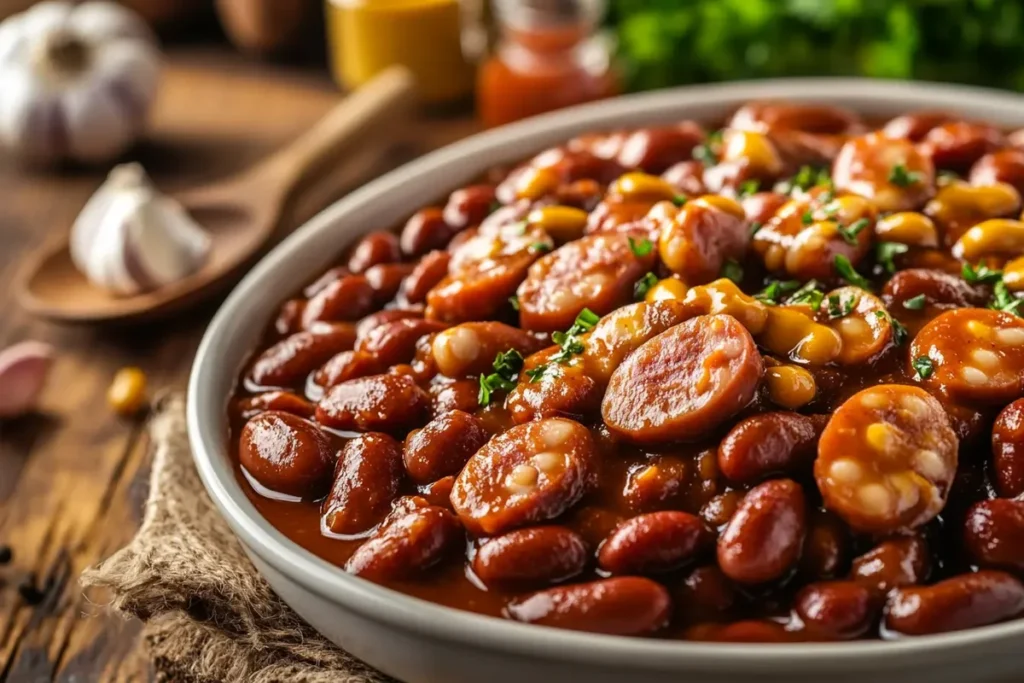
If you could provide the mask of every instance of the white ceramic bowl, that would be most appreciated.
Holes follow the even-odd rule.
[[[197,354],[188,392],[188,425],[195,461],[207,490],[257,566],[277,593],[318,631],[359,658],[407,683],[560,683],[573,680],[597,683],[680,683],[749,681],[844,682],[1018,680],[1024,661],[1024,620],[950,634],[898,641],[815,644],[728,645],[601,636],[526,625],[455,610],[394,592],[350,575],[294,544],[265,521],[245,496],[236,479],[226,447],[226,402],[242,363],[283,298],[330,265],[344,246],[369,230],[398,223],[420,207],[445,195],[495,164],[517,161],[579,133],[684,119],[715,120],[750,99],[784,99],[845,105],[871,116],[890,116],[912,110],[941,109],[1015,128],[1024,126],[1024,96],[979,89],[901,82],[835,79],[800,79],[690,87],[633,96],[557,112],[484,133],[439,150],[374,181],[325,210],[263,259],[234,290],[212,321]]]

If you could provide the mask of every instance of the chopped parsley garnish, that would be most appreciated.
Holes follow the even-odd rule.
[[[651,288],[657,284],[659,280],[657,276],[652,272],[648,272],[639,280],[634,284],[634,296],[636,300],[643,300]]]
[[[920,294],[918,295],[906,300],[903,304],[904,308],[911,310],[922,310],[926,303],[926,294]]]
[[[828,314],[830,319],[835,319],[844,317],[852,312],[859,301],[859,296],[852,296],[845,298],[839,295],[834,294],[827,296],[828,308]]]
[[[847,257],[841,254],[837,254],[834,259],[834,266],[836,271],[840,276],[844,280],[851,285],[870,290],[871,286],[870,282],[856,271]]]
[[[759,230],[763,227],[763,223],[759,221],[755,221],[751,223],[751,236],[756,235]]]
[[[856,246],[858,243],[857,235],[870,225],[870,220],[866,218],[861,218],[850,225],[845,227],[841,225],[838,228],[839,234],[848,244]]]
[[[801,218],[803,225],[811,225],[814,221],[813,211],[810,208],[803,213]]]
[[[945,170],[938,172],[936,179],[938,184],[946,184],[960,179],[959,175],[952,171]]]
[[[768,305],[778,305],[786,295],[797,290],[800,286],[799,282],[794,280],[786,281],[780,281],[776,280],[770,282],[764,289],[754,295],[754,298]]]
[[[889,273],[896,273],[896,268],[894,260],[896,256],[909,252],[909,247],[904,244],[896,242],[880,242],[875,245],[875,253],[877,262]]]
[[[825,295],[820,288],[820,283],[812,279],[805,284],[790,297],[789,303],[794,304],[806,304],[814,310],[818,310],[820,307]]]
[[[541,364],[534,368],[525,371],[526,376],[528,377],[530,383],[535,383],[541,380],[549,368],[549,364]]]
[[[822,209],[823,213],[830,218],[834,217],[840,210],[840,206],[838,202],[833,201],[829,199]]]
[[[817,185],[831,186],[832,181],[827,169],[815,169],[814,167],[805,165],[800,168],[796,174],[787,180],[782,182],[779,190],[784,193],[790,194],[797,189],[805,191]]]
[[[1002,271],[989,268],[983,264],[979,264],[976,268],[971,266],[969,263],[964,263],[962,270],[962,278],[967,282],[973,284],[995,283],[1001,281],[1002,277]]]
[[[892,167],[888,178],[889,182],[900,187],[906,187],[921,182],[922,174],[918,172],[909,171],[904,164],[900,163]]]
[[[538,253],[543,253],[547,252],[551,250],[551,246],[544,242],[536,242],[529,245],[529,250]]]
[[[683,207],[687,203],[689,198],[683,194],[677,194],[672,198],[672,202],[675,206],[679,207]]]
[[[511,391],[516,385],[516,381],[523,364],[523,356],[516,350],[510,349],[507,351],[498,353],[493,362],[494,373],[488,375],[480,374],[479,381],[478,402],[482,407],[487,405],[491,402],[493,391]]]
[[[1024,298],[1019,298],[1010,292],[1004,281],[1001,279],[994,285],[993,294],[993,298],[988,307],[991,309],[1004,312],[1023,317],[1022,312],[1022,306],[1024,306]]]
[[[742,266],[736,261],[732,259],[728,259],[724,264],[722,268],[721,275],[737,284],[741,284],[743,279],[744,273]]]
[[[653,249],[653,245],[652,241],[646,238],[636,239],[630,236],[628,240],[631,251],[638,257],[644,257],[650,254]]]
[[[513,295],[508,298],[510,304],[515,311],[520,311],[520,303],[518,295]]]
[[[893,341],[898,346],[903,344],[906,340],[908,336],[908,332],[905,327],[894,318],[886,311],[878,310],[874,312],[876,317],[888,321],[892,329]]]
[[[716,154],[710,144],[702,144],[696,146],[693,150],[692,155],[694,159],[699,161],[706,166],[714,166],[719,162]]]
[[[934,363],[930,357],[926,356],[919,356],[912,361],[912,366],[914,369],[917,376],[922,380],[927,379],[934,373]]]
[[[497,200],[492,200],[489,205],[489,213],[493,213],[500,209],[503,205]]]
[[[563,364],[567,362],[574,356],[583,352],[585,348],[579,337],[592,329],[601,318],[585,307],[577,317],[573,325],[565,332],[553,332],[551,338],[554,343],[562,348],[552,356],[552,361]]]
[[[742,198],[757,193],[760,188],[760,181],[756,179],[743,181],[739,186],[738,191],[738,196]]]

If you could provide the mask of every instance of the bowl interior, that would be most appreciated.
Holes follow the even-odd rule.
[[[1024,127],[1024,96],[967,87],[853,79],[794,79],[689,87],[626,97],[549,114],[481,134],[428,155],[374,181],[328,208],[267,255],[239,284],[214,317],[201,344],[192,370],[188,395],[188,426],[195,460],[204,484],[230,525],[249,549],[280,571],[325,599],[410,630],[515,652],[529,652],[563,659],[579,657],[591,662],[631,659],[640,667],[711,666],[727,655],[737,670],[777,662],[792,668],[825,657],[844,667],[862,666],[867,653],[877,665],[880,659],[911,659],[927,652],[954,657],[968,648],[1024,636],[1024,620],[956,633],[890,643],[872,642],[778,645],[715,645],[599,636],[528,626],[433,605],[348,575],[288,540],[261,518],[236,481],[225,445],[227,432],[226,404],[241,366],[282,299],[329,266],[346,245],[364,233],[402,222],[414,211],[466,183],[494,165],[515,162],[580,133],[687,119],[716,121],[747,100],[782,99],[844,105],[871,117],[887,117],[914,110],[939,109],[1009,127]]]

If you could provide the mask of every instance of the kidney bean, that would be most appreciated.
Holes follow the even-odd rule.
[[[613,373],[602,403],[602,414],[607,427],[620,438],[640,444],[652,444],[696,438],[708,433],[749,403],[754,397],[763,369],[763,362],[749,333],[735,318],[725,315],[709,315],[689,319],[646,342],[630,355]]]
[[[973,185],[981,186],[999,183],[1005,183],[1011,185],[1020,193],[1024,193],[1024,149],[1010,148],[987,154],[979,159],[971,168],[968,181]]]
[[[570,242],[540,259],[530,267],[527,278],[517,290],[520,304],[520,320],[523,327],[530,330],[547,331],[564,330],[571,326],[582,309],[587,308],[599,315],[604,315],[633,300],[634,283],[653,267],[656,256],[652,248],[640,256],[631,246],[630,240],[643,240],[644,236],[614,233],[593,235]]]
[[[314,424],[290,413],[273,410],[258,414],[247,422],[241,431],[239,445],[239,462],[251,477],[272,492],[308,499],[321,496],[328,486],[334,461],[335,452],[325,434]]]
[[[506,608],[506,616],[518,621],[575,630],[618,635],[641,635],[657,631],[668,623],[671,610],[671,600],[666,590],[660,585],[648,579],[636,577],[617,577],[586,583],[555,587],[511,602]]]
[[[403,228],[399,240],[401,251],[408,256],[417,257],[436,249],[443,249],[447,246],[455,231],[445,222],[442,209],[435,207],[428,207],[417,212],[410,217]]]
[[[307,299],[314,297],[329,285],[334,282],[346,276],[351,274],[347,268],[342,266],[338,266],[330,269],[312,282],[303,289],[303,296]]]
[[[357,337],[356,342],[358,347],[359,342],[366,337],[371,330],[387,323],[394,322],[398,320],[418,318],[422,318],[422,308],[398,308],[382,310],[369,315],[361,319],[356,326]]]
[[[443,217],[446,224],[456,231],[480,224],[487,215],[491,213],[492,205],[496,200],[494,187],[487,185],[472,185],[455,191],[449,197],[448,201],[443,210]]]
[[[724,573],[735,581],[746,584],[763,583],[781,578],[795,565],[799,557],[806,529],[804,494],[800,485],[789,479],[777,479],[760,484],[749,491],[718,540],[718,563]]]
[[[930,571],[931,562],[927,544],[919,535],[893,538],[882,542],[872,550],[860,556],[853,561],[850,577],[868,586],[880,594],[888,593],[891,589],[918,584],[926,580]]]
[[[422,485],[418,487],[418,491],[422,496],[426,500],[431,504],[450,509],[451,505],[450,499],[455,479],[454,475],[448,475],[428,484]]]
[[[902,115],[892,119],[886,123],[882,130],[886,137],[906,139],[919,143],[933,128],[946,123],[953,119],[952,115],[946,112],[928,111]]]
[[[575,207],[587,212],[592,211],[601,200],[603,195],[603,189],[599,182],[590,179],[581,179],[558,187],[555,191],[553,198],[557,205]]]
[[[966,308],[947,311],[933,319],[922,328],[912,342],[910,358],[914,360],[923,356],[931,359],[935,369],[924,382],[956,400],[1003,404],[1024,395],[1024,319],[999,311],[977,308]]]
[[[577,419],[584,419],[599,413],[602,396],[602,386],[586,373],[578,356],[565,365],[546,361],[559,350],[556,346],[527,358],[518,385],[507,395],[506,406],[514,422],[520,424],[545,417],[567,417]],[[546,363],[546,370],[542,378],[534,380],[525,372]]]
[[[968,511],[964,525],[964,537],[965,545],[970,555],[980,566],[1019,571],[1024,569],[1024,500],[994,499],[975,503]]]
[[[1024,399],[1018,399],[1004,408],[999,414],[992,429],[993,471],[996,489],[1002,497],[1015,497],[1024,494]]]
[[[440,415],[452,410],[459,410],[469,413],[474,412],[480,408],[478,402],[479,384],[477,380],[456,380],[444,382],[435,383],[430,386],[433,408],[433,414]]]
[[[380,431],[391,433],[401,433],[422,423],[429,412],[429,397],[410,376],[385,374],[355,379],[342,382],[330,388],[318,404],[316,411],[317,421],[328,427],[341,430]]]
[[[687,461],[673,456],[663,455],[652,458],[645,464],[631,471],[623,491],[623,496],[630,509],[637,511],[645,511],[660,508],[682,493],[691,476],[691,468]]]
[[[258,414],[269,411],[279,411],[305,418],[312,418],[315,410],[314,405],[305,399],[289,391],[269,391],[242,399],[237,403],[236,410],[240,417],[247,420]]]
[[[256,385],[283,387],[294,385],[337,353],[352,348],[355,341],[355,330],[353,326],[344,324],[319,325],[312,329],[296,333],[280,341],[264,351],[255,361],[249,373],[249,377]]]
[[[639,168],[647,172],[657,174],[665,171],[676,163],[689,160],[695,147],[703,142],[705,136],[703,128],[693,121],[683,121],[674,125],[636,130],[624,138],[617,156],[618,163],[627,168]]]
[[[423,337],[445,330],[449,326],[441,322],[419,318],[405,318],[382,324],[372,329],[364,336],[358,339],[355,347],[356,351],[374,355],[383,366],[390,366],[411,361],[415,355],[418,341]]]
[[[943,509],[958,463],[958,440],[940,403],[921,388],[903,385],[883,384],[866,389],[852,396],[834,411],[820,438],[814,468],[815,478],[827,508],[839,515],[855,530],[878,533],[890,533],[922,526]]]
[[[1019,615],[1024,609],[1024,585],[1010,574],[993,570],[983,570],[976,573],[959,575],[927,587],[908,587],[895,589],[889,593],[885,609],[885,626],[890,631],[907,635],[926,635],[961,630],[996,623]]]
[[[313,378],[314,383],[326,390],[345,381],[380,374],[386,371],[387,367],[383,364],[373,355],[363,352],[348,350],[337,354],[331,358],[314,373]]]
[[[799,591],[794,600],[794,610],[802,623],[802,629],[824,638],[847,640],[862,636],[870,629],[881,607],[880,599],[866,587],[854,581],[828,581],[808,585]]]
[[[309,299],[303,311],[302,318],[303,327],[308,329],[317,321],[355,321],[372,312],[375,302],[374,289],[363,275],[347,275],[330,283],[315,295]]]
[[[719,529],[729,522],[745,495],[744,491],[734,490],[714,496],[700,508],[700,517],[712,528]]]
[[[539,586],[562,581],[580,574],[586,566],[589,553],[587,545],[579,534],[563,526],[541,526],[513,531],[482,543],[477,551],[472,564],[473,572],[485,585],[519,589]]]
[[[689,608],[695,608],[702,612],[720,613],[729,610],[736,602],[736,590],[728,578],[716,565],[705,565],[694,569],[685,577],[681,590],[681,604]]]
[[[404,279],[412,273],[415,267],[413,264],[399,263],[388,263],[373,266],[367,269],[363,274],[373,291],[375,305],[380,306],[385,305],[393,299],[403,285]]]
[[[819,429],[811,418],[797,413],[780,411],[755,415],[742,420],[733,427],[723,440],[718,449],[718,465],[722,475],[733,482],[751,484],[775,474],[795,475],[810,467],[814,459]]]
[[[406,470],[413,480],[423,483],[434,481],[448,475],[457,474],[473,454],[489,440],[490,436],[479,419],[461,410],[452,410],[437,417],[421,429],[412,431],[406,438],[403,452]]]
[[[338,459],[330,492],[322,505],[323,526],[335,534],[349,536],[365,533],[381,522],[385,518],[398,494],[403,474],[401,445],[391,437],[380,433],[368,433],[349,440],[342,449]]]
[[[983,156],[1006,146],[1006,139],[999,130],[989,125],[960,121],[938,124],[927,132],[920,144],[922,152],[931,157],[936,168],[959,170],[965,170]]]
[[[352,250],[347,266],[349,271],[355,274],[363,273],[372,267],[382,264],[389,264],[401,260],[402,255],[398,237],[389,232],[380,231],[370,233],[361,239]]]
[[[619,525],[598,549],[598,565],[612,574],[655,574],[671,570],[691,561],[709,544],[710,536],[700,518],[685,512],[673,511],[660,511],[637,516]]]
[[[773,621],[752,619],[725,624],[715,623],[698,625],[687,630],[686,638],[691,640],[713,642],[740,643],[775,643],[792,642],[798,640],[797,634],[787,631],[784,625]]]
[[[463,541],[463,534],[457,519],[448,510],[432,505],[415,508],[382,527],[356,550],[344,566],[347,572],[378,582],[415,577],[457,551]]]
[[[303,310],[305,306],[305,300],[299,299],[291,299],[284,303],[278,313],[273,325],[275,331],[279,336],[283,337],[301,330],[301,319]]]
[[[596,484],[596,450],[589,431],[580,424],[565,419],[549,418],[514,427],[494,437],[473,455],[458,476],[452,494],[452,505],[468,530],[479,535],[492,535],[524,525],[556,517],[573,505]]]
[[[497,322],[462,323],[437,335],[432,342],[432,353],[438,369],[445,376],[455,378],[493,373],[493,363],[498,353],[514,350],[525,356],[530,355],[549,345],[524,330]]]
[[[822,134],[855,134],[861,130],[863,125],[858,114],[850,110],[835,106],[799,103],[784,103],[764,101],[746,104],[738,109],[728,123],[728,127],[757,132],[788,130]]]
[[[595,548],[601,544],[624,519],[622,515],[607,508],[593,505],[587,505],[572,509],[567,514],[566,524],[579,533],[589,547]]]
[[[417,304],[425,302],[428,294],[447,274],[451,256],[447,251],[437,250],[428,253],[417,263],[404,282],[402,288],[402,295],[405,301],[411,304]]]
[[[799,571],[802,576],[818,579],[825,579],[839,576],[845,568],[849,558],[850,535],[848,529],[839,517],[828,511],[819,509],[812,512],[810,516],[799,563]]]
[[[990,296],[988,288],[980,286],[972,286],[959,277],[939,270],[918,268],[899,271],[890,278],[883,288],[883,300],[889,308],[903,309],[906,301],[924,295],[928,304],[942,308],[951,308],[983,306]]]

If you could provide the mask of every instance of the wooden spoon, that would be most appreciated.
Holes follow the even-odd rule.
[[[90,284],[72,262],[66,236],[41,248],[30,260],[16,284],[18,300],[27,311],[50,319],[71,322],[97,322],[154,316],[196,301],[230,282],[273,236],[285,206],[318,178],[322,171],[341,162],[340,154],[364,139],[370,131],[395,122],[397,116],[404,115],[413,99],[414,90],[412,74],[403,67],[391,67],[345,99],[300,138],[248,170],[218,183],[175,195],[211,236],[210,254],[201,269],[189,277],[160,289],[131,296],[115,296]]]

